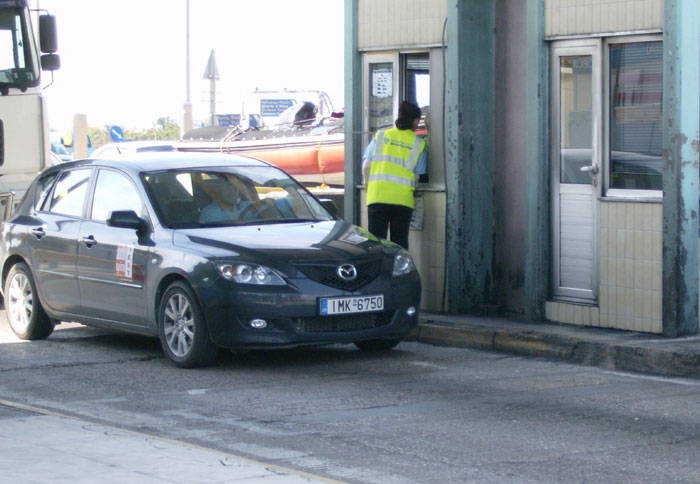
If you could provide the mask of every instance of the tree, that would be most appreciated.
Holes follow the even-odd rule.
[[[174,120],[168,117],[159,117],[152,128],[142,129],[127,129],[122,127],[125,139],[138,140],[180,140],[180,127]],[[106,125],[102,128],[92,127],[88,127],[88,133],[91,138],[93,143],[93,147],[98,147],[107,143],[112,142],[110,131],[112,125]]]

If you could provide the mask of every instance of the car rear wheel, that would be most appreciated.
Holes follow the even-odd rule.
[[[359,341],[353,342],[360,350],[365,351],[386,351],[392,349],[398,345],[402,340],[399,338],[395,339],[378,339]]]
[[[219,349],[211,341],[204,319],[203,313],[194,294],[187,284],[179,281],[171,284],[165,292],[161,300],[158,314],[159,334],[162,347],[167,357],[177,366],[183,368],[190,368],[206,366],[214,362],[217,358]]]
[[[31,272],[25,263],[21,262],[14,265],[9,272],[4,289],[5,293],[5,306],[7,319],[12,330],[20,339],[29,340],[46,339],[53,331],[54,325],[42,307]]]

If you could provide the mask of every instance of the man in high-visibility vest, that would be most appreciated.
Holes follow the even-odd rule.
[[[414,205],[414,193],[417,176],[425,173],[427,166],[426,142],[415,134],[421,115],[420,109],[414,102],[404,101],[399,105],[399,114],[394,128],[378,131],[363,154],[363,175],[367,190],[368,230],[377,237],[386,238],[389,231],[391,241],[407,249],[410,223]]]

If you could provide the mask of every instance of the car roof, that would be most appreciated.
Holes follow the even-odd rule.
[[[79,166],[102,166],[118,168],[128,171],[137,172],[157,171],[175,169],[185,169],[203,167],[270,166],[275,166],[264,161],[249,157],[233,154],[206,153],[196,152],[148,152],[144,153],[130,153],[112,158],[86,159],[63,163],[59,166],[49,169],[64,169]]]
[[[116,150],[122,153],[127,153],[133,151],[146,151],[150,149],[155,151],[159,149],[168,148],[175,150],[176,141],[160,140],[139,140],[137,141],[128,141],[116,143],[108,143],[95,148],[93,154],[112,150]]]

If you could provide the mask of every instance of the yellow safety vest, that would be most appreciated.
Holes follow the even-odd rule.
[[[375,135],[375,143],[371,159],[369,178],[367,182],[367,204],[380,203],[396,204],[414,208],[415,168],[419,157],[425,148],[425,142],[410,129],[402,130],[393,128],[380,131]]]

